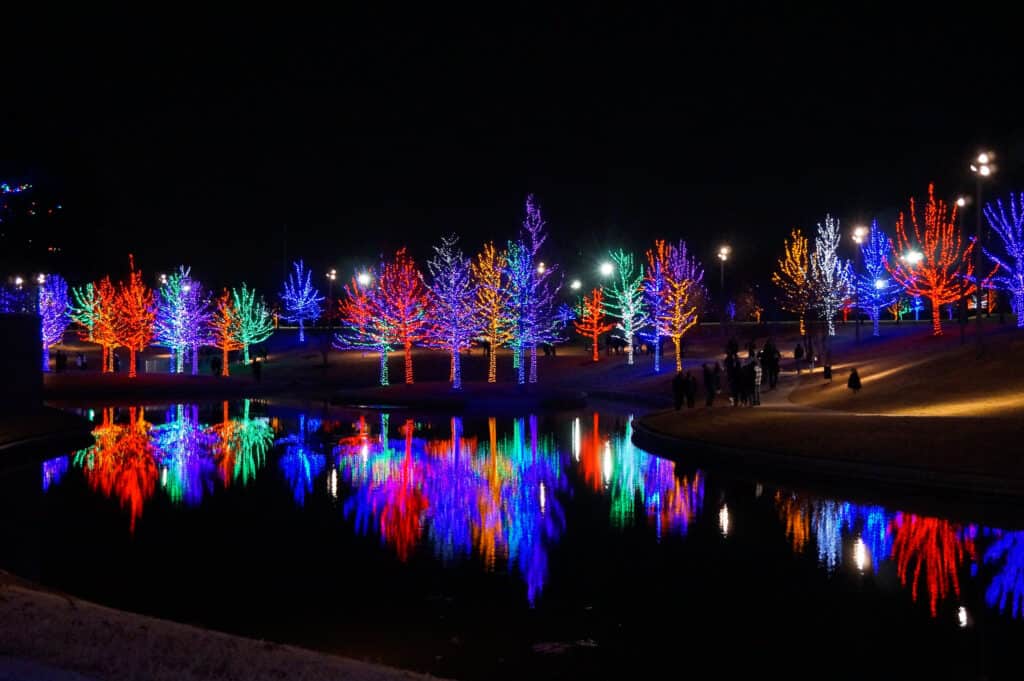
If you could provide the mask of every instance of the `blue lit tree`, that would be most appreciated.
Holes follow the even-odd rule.
[[[460,353],[470,347],[472,338],[482,332],[483,328],[476,304],[476,288],[471,272],[470,261],[457,246],[457,236],[444,237],[440,245],[434,247],[436,256],[427,263],[431,279],[428,289],[429,293],[427,342],[429,346],[443,349],[449,352],[451,360],[450,379],[453,389],[459,390],[462,386],[461,376]]]
[[[66,330],[71,320],[70,313],[68,289],[66,281],[59,275],[53,274],[46,277],[40,285],[38,295],[38,310],[41,321],[42,367],[44,372],[49,372],[49,346],[62,341]]]
[[[879,321],[883,310],[897,301],[902,292],[902,288],[889,274],[892,243],[888,236],[878,227],[877,221],[873,221],[868,236],[860,246],[863,260],[863,272],[857,274],[854,280],[858,306],[867,312],[873,324],[873,336],[879,336]]]
[[[198,374],[198,347],[211,342],[208,331],[209,323],[212,318],[211,302],[200,283],[190,277],[190,268],[181,265],[177,272],[170,275],[159,290],[157,309],[154,325],[154,344],[169,349],[172,355],[172,367],[174,374],[183,372],[184,357],[187,351],[192,350],[192,375]]]
[[[644,269],[642,265],[637,268],[632,254],[619,249],[610,253],[610,257],[615,265],[615,276],[609,288],[609,297],[606,305],[609,315],[618,320],[615,327],[622,331],[628,348],[627,364],[632,365],[634,361],[634,336],[648,321],[644,308]]]
[[[322,305],[324,298],[311,283],[311,271],[305,268],[303,261],[299,260],[293,264],[293,271],[285,282],[281,297],[284,308],[281,317],[291,323],[297,323],[299,328],[299,342],[304,343],[304,323],[319,318],[322,312]]]
[[[1000,560],[1004,561],[1001,571],[995,575],[986,591],[986,601],[990,607],[994,607],[1002,611],[1009,610],[1015,618],[1024,614],[1024,532],[1017,531],[1005,533],[989,547],[984,556],[985,563],[993,563]]]
[[[531,193],[526,200],[526,215],[522,224],[522,232],[519,241],[509,242],[505,270],[507,274],[510,294],[509,314],[513,333],[511,344],[514,352],[518,384],[527,383],[524,353],[529,352],[529,383],[537,383],[537,345],[560,341],[564,326],[557,311],[556,298],[562,281],[553,277],[557,267],[545,265],[539,258],[540,251],[547,237],[543,232],[545,223],[539,206]]]
[[[1024,193],[1020,193],[1015,196],[1011,193],[1008,200],[1010,211],[1008,216],[1001,199],[985,206],[984,213],[990,226],[1000,238],[1003,246],[1002,253],[996,254],[984,248],[984,252],[998,267],[996,275],[991,278],[994,284],[1008,292],[1018,328],[1024,328]]]

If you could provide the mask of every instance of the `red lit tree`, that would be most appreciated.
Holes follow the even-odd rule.
[[[155,302],[153,292],[143,281],[142,272],[135,269],[133,256],[129,255],[130,270],[128,280],[121,282],[118,287],[114,305],[113,326],[118,345],[129,349],[129,378],[136,378],[136,354],[144,350],[152,340],[155,315]]]
[[[906,586],[909,580],[913,600],[918,601],[919,587],[923,582],[929,601],[930,610],[933,617],[937,615],[937,603],[953,594],[960,596],[958,572],[961,564],[966,558],[976,560],[974,541],[958,527],[945,520],[900,513],[892,520],[893,541],[891,555],[897,563],[897,572],[902,584]]]
[[[233,297],[226,288],[216,301],[216,308],[210,322],[210,329],[213,345],[222,351],[222,359],[221,376],[229,376],[229,351],[242,349],[242,343],[238,340],[241,322]]]
[[[592,357],[594,362],[599,362],[598,343],[599,335],[614,328],[615,324],[606,322],[605,311],[603,300],[603,292],[601,288],[594,288],[589,297],[585,295],[582,302],[582,307],[579,321],[574,322],[577,333],[592,339]]]
[[[114,328],[114,316],[116,291],[108,275],[95,284],[90,283],[72,290],[74,302],[72,306],[71,319],[79,325],[79,337],[83,340],[100,345],[102,354],[101,366],[102,372],[111,372],[113,367],[113,350],[119,345]]]
[[[428,298],[421,274],[411,258],[403,247],[397,251],[393,260],[382,266],[378,283],[380,306],[379,312],[385,325],[393,331],[396,341],[403,346],[405,358],[405,383],[410,384],[414,383],[412,352],[413,344],[419,343],[426,337],[428,326],[426,315]]]
[[[886,265],[893,277],[910,296],[920,296],[931,300],[933,335],[942,335],[940,307],[944,304],[950,303],[973,292],[976,288],[972,280],[974,271],[971,255],[975,243],[965,245],[956,226],[957,218],[957,207],[948,208],[944,202],[935,198],[933,184],[929,184],[927,201],[923,215],[919,217],[915,200],[911,197],[909,211],[913,234],[908,234],[905,216],[901,211],[897,221],[894,265]],[[966,282],[966,289],[960,289]]]

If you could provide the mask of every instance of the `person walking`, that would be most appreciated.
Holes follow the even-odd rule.
[[[798,376],[801,372],[802,362],[804,355],[804,348],[802,343],[798,343],[794,349],[793,354],[795,362],[796,369]]]
[[[856,368],[851,368],[850,374],[847,385],[849,389],[853,390],[856,395],[861,388],[861,380],[858,372]]]
[[[682,371],[678,371],[672,381],[672,388],[674,407],[676,411],[680,411],[685,399],[686,388],[685,385],[685,379]]]

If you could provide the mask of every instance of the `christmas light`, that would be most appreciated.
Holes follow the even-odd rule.
[[[644,270],[642,265],[637,268],[634,263],[633,255],[620,249],[609,253],[618,276],[614,279],[609,289],[609,299],[606,307],[610,316],[617,319],[616,328],[622,331],[627,345],[627,365],[634,364],[634,334],[649,322],[644,307]]]
[[[1002,253],[997,253],[983,248],[984,253],[995,263],[998,269],[995,276],[990,277],[991,282],[1009,293],[1011,306],[1016,318],[1017,328],[1024,328],[1024,193],[1014,194],[1010,193],[1008,200],[1010,210],[1008,215],[1001,199],[985,206],[984,213],[989,225],[1002,242]],[[990,305],[989,313],[993,312]]]
[[[220,375],[224,377],[229,376],[229,351],[241,349],[240,332],[241,321],[234,299],[225,288],[216,301],[216,306],[209,323],[209,332],[212,345],[222,351],[222,358]]]
[[[909,212],[913,231],[912,236],[908,234],[905,216],[901,211],[896,226],[897,241],[895,252],[907,254],[886,267],[908,295],[928,298],[932,304],[933,335],[942,335],[941,318],[941,306],[974,292],[972,255],[973,242],[965,247],[956,226],[957,206],[949,211],[945,203],[935,199],[933,183],[928,185],[928,202],[924,206],[924,216],[919,219],[916,203],[911,197]]]
[[[471,272],[471,263],[457,247],[457,237],[444,238],[439,246],[435,246],[435,257],[428,262],[428,270],[431,274],[429,314],[430,323],[427,330],[427,341],[430,346],[446,350],[450,356],[450,379],[453,389],[461,390],[461,352],[469,348],[472,340],[482,330],[481,318],[476,307],[477,292]]]
[[[293,263],[293,271],[285,282],[283,290],[280,297],[284,306],[282,318],[291,323],[297,323],[299,328],[299,342],[303,344],[305,340],[304,329],[304,322],[313,321],[320,317],[324,299],[311,283],[311,272],[305,268],[303,260]]]
[[[154,327],[154,345],[168,348],[172,357],[172,372],[180,374],[183,370],[185,351],[192,350],[192,375],[198,374],[198,347],[210,343],[208,331],[212,315],[211,302],[199,282],[191,279],[190,268],[181,265],[178,270],[167,277],[166,282],[158,291],[157,306]]]
[[[778,269],[772,275],[772,281],[779,290],[779,303],[783,310],[797,315],[799,322],[799,329],[801,337],[806,334],[805,319],[813,300],[813,288],[810,279],[810,264],[808,240],[798,229],[792,229],[791,238],[784,241],[784,257],[778,260]]]
[[[255,290],[247,288],[244,281],[240,289],[232,289],[232,296],[237,317],[237,325],[233,327],[237,333],[236,340],[241,346],[243,353],[243,363],[248,364],[250,360],[249,355],[249,345],[265,342],[272,334],[274,329],[272,318],[262,297],[257,299]]]
[[[141,271],[135,269],[133,256],[129,255],[130,270],[128,279],[119,283],[114,303],[113,328],[118,346],[129,349],[129,378],[136,378],[136,355],[148,346],[153,336],[153,328],[156,308],[152,289],[145,285]]]
[[[487,243],[471,265],[471,269],[476,290],[476,311],[483,325],[482,336],[488,347],[488,383],[494,383],[497,379],[496,367],[497,349],[513,339],[512,326],[507,316],[510,294],[507,284],[506,267],[506,253],[497,251],[493,243]]]
[[[594,288],[589,297],[584,295],[579,322],[575,322],[575,329],[580,335],[590,338],[592,343],[592,358],[595,363],[599,361],[598,343],[599,335],[613,328],[614,324],[605,322],[605,309],[603,301],[603,291],[599,288]]]
[[[984,563],[1003,563],[1001,569],[993,577],[985,593],[986,601],[988,605],[1001,611],[1008,611],[1015,619],[1024,615],[1024,531],[1005,532],[989,546],[984,555]]]
[[[892,245],[891,241],[873,220],[870,230],[864,235],[859,243],[863,262],[863,272],[857,274],[854,282],[859,307],[867,312],[873,324],[873,336],[880,336],[879,323],[882,311],[897,301],[903,289],[888,275]]]
[[[339,314],[343,323],[343,328],[334,338],[333,345],[340,349],[353,349],[372,350],[378,352],[380,365],[379,380],[381,385],[389,385],[388,356],[392,346],[396,341],[394,329],[390,327],[382,312],[383,301],[379,289],[361,285],[358,277],[353,277],[351,283],[343,288],[343,296],[338,303]]]
[[[675,357],[676,371],[682,371],[682,337],[698,323],[698,306],[697,301],[702,292],[701,283],[705,272],[695,257],[688,256],[686,243],[681,241],[675,246],[667,246],[658,257],[665,260],[660,264],[665,276],[664,304],[660,306],[659,324],[666,336],[672,339]]]
[[[67,328],[71,320],[69,309],[69,300],[67,282],[60,276],[55,274],[44,279],[39,288],[38,295],[38,310],[41,322],[42,366],[44,372],[49,372],[49,347],[54,344],[62,342]]]
[[[378,311],[385,326],[393,331],[395,340],[403,346],[406,384],[414,383],[412,347],[427,338],[428,322],[426,318],[428,298],[421,274],[406,249],[402,248],[397,251],[392,261],[383,264],[379,275],[377,291],[374,299],[378,301]]]
[[[839,258],[837,252],[840,239],[839,221],[827,214],[823,225],[819,222],[815,242],[815,250],[810,259],[810,282],[822,316],[826,323],[829,336],[835,336],[835,318],[852,289],[852,275],[850,263]]]
[[[897,573],[904,587],[910,581],[912,597],[916,602],[922,580],[928,595],[931,614],[937,616],[937,603],[952,593],[959,597],[959,567],[965,557],[976,558],[973,540],[958,527],[945,520],[898,513],[893,520],[894,536],[892,547],[892,557],[897,563]]]

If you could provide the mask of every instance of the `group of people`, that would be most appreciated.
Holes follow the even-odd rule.
[[[55,369],[56,373],[64,373],[68,368],[68,355],[61,350],[57,350],[55,357]],[[85,370],[88,368],[87,359],[84,353],[80,352],[76,354],[75,365],[78,370]]]

